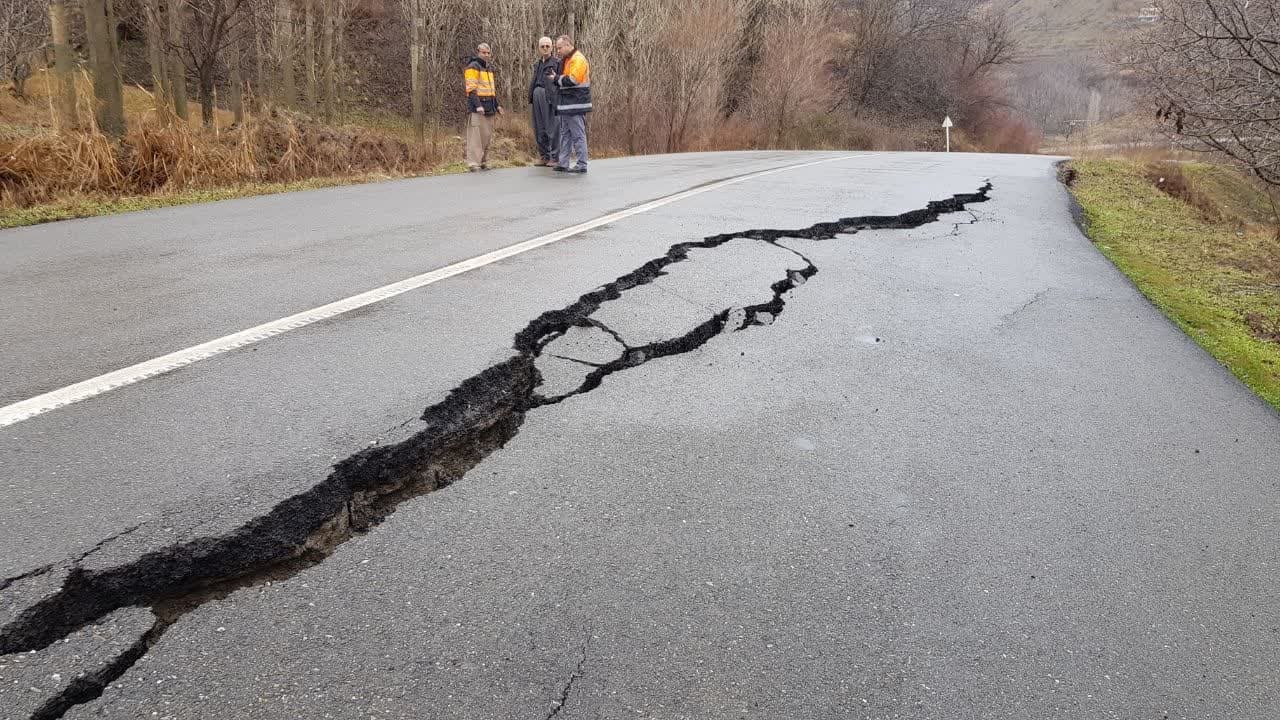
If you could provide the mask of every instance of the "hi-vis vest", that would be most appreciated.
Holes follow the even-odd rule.
[[[558,83],[560,87],[556,108],[557,114],[566,115],[584,114],[592,111],[592,103],[590,85],[590,68],[588,62],[581,52],[575,51],[563,61]]]
[[[464,74],[465,89],[468,97],[469,110],[473,112],[479,108],[483,108],[487,114],[495,114],[497,107],[494,72],[478,59],[472,59],[466,68]]]

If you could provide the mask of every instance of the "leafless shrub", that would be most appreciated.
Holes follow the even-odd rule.
[[[1142,79],[1161,122],[1170,134],[1193,147],[1218,151],[1234,159],[1268,183],[1280,186],[1280,4],[1245,0],[1161,0],[1162,21],[1140,39],[1126,64]]]
[[[24,83],[31,73],[33,54],[45,44],[48,33],[48,21],[47,4],[39,0],[0,0],[0,76],[11,79],[14,94],[20,98],[24,97]]]

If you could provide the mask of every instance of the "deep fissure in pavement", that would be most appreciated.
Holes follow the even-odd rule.
[[[671,246],[665,254],[585,295],[566,307],[541,314],[513,337],[516,355],[465,380],[420,416],[427,427],[401,443],[365,449],[337,463],[328,477],[315,486],[280,503],[226,536],[202,538],[151,552],[124,566],[92,571],[73,563],[60,590],[26,609],[0,631],[0,655],[39,650],[118,609],[129,606],[150,607],[158,619],[151,629],[130,647],[97,670],[74,681],[32,716],[44,720],[60,717],[70,707],[92,700],[142,656],[170,625],[195,607],[239,589],[289,577],[324,560],[341,544],[385,520],[404,500],[451,485],[517,434],[527,412],[595,389],[610,375],[655,359],[693,351],[719,334],[771,323],[785,309],[785,295],[819,272],[809,258],[779,242],[786,238],[826,240],[864,230],[913,229],[988,199],[989,181],[975,193],[959,194],[898,215],[852,217],[794,230],[760,229],[716,235]],[[764,242],[797,255],[805,265],[773,283],[771,300],[744,307],[723,309],[681,336],[637,346],[628,346],[622,336],[590,316],[606,303],[620,298],[627,290],[656,281],[668,266],[687,260],[692,249],[715,249],[739,237]],[[535,364],[546,347],[574,327],[599,329],[611,335],[623,349],[618,358],[594,365],[576,389],[544,398],[538,391],[542,379]]]

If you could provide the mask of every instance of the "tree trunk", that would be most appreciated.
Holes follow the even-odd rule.
[[[189,120],[189,113],[187,99],[186,71],[177,49],[181,43],[181,35],[180,28],[183,0],[167,0],[168,42],[168,50],[170,73],[169,85],[173,100],[175,114],[185,122]]]
[[[164,33],[161,23],[159,0],[147,0],[146,7],[146,33],[152,81],[153,96],[156,107],[158,113],[162,113],[167,104],[168,93],[167,86],[167,73],[164,62]]]
[[[306,74],[306,85],[307,99],[310,111],[315,112],[319,106],[316,59],[315,25],[318,0],[305,0],[305,10],[304,67]]]
[[[345,54],[346,50],[345,35],[347,16],[343,10],[339,9],[335,17],[333,62],[334,66],[334,101],[336,114],[336,120],[340,123],[344,121],[344,114],[347,103],[341,102],[342,96],[337,90],[338,85],[342,83],[345,64]]]
[[[240,41],[237,37],[231,44],[229,61],[230,67],[230,80],[231,86],[230,101],[234,115],[234,121],[237,126],[241,125],[244,121],[243,94],[243,80],[241,66],[242,53],[241,52]]]
[[[334,117],[335,85],[334,68],[334,0],[324,0],[323,26],[322,67],[322,74],[323,116],[326,122],[331,122]]]
[[[255,75],[253,90],[251,96],[255,111],[261,113],[265,105],[268,89],[264,59],[265,50],[260,22],[255,21],[254,34]]]
[[[215,67],[211,61],[199,69],[199,100],[201,108],[201,118],[203,126],[207,129],[214,129],[215,121],[214,111],[215,107]]]
[[[775,148],[781,148],[785,137],[786,128],[787,124],[786,111],[790,98],[790,89],[783,91],[782,95],[778,104],[778,117],[774,145]]]
[[[296,108],[298,103],[294,62],[294,31],[291,0],[279,0],[277,7],[277,22],[276,26],[277,40],[276,54],[280,65],[280,88],[283,104],[290,108]],[[308,83],[308,100],[313,101],[312,88]],[[308,12],[310,7],[310,2],[308,2]]]
[[[117,0],[107,0],[106,7],[107,26],[112,52],[113,64],[117,81],[121,88],[122,104],[123,102],[123,76],[118,33],[119,24],[115,7]]]
[[[635,95],[635,78],[629,79],[625,87],[625,106],[627,109],[626,125],[627,133],[628,155],[637,155],[637,137]]]
[[[50,0],[49,9],[51,30],[54,54],[54,71],[57,83],[55,123],[58,130],[62,131],[75,128],[77,124],[76,113],[76,97],[72,53],[68,40],[69,32],[65,0]]]
[[[439,123],[443,117],[443,103],[442,90],[439,83],[423,84],[428,86],[423,90],[426,95],[425,104],[427,113]],[[439,150],[439,133],[431,132],[431,149],[433,156],[438,156]],[[420,62],[425,63],[425,60]]]
[[[84,12],[86,31],[91,56],[92,74],[96,104],[96,116],[99,129],[105,134],[115,137],[122,136],[126,130],[123,108],[123,92],[118,71],[112,30],[109,24],[109,0],[84,0]]]
[[[412,24],[410,51],[411,93],[412,120],[415,136],[421,141],[425,135],[425,127],[422,67],[422,38],[424,21],[422,5],[419,1],[414,6],[411,20]]]
[[[719,103],[719,111],[722,117],[727,118],[738,112],[750,98],[752,82],[757,68],[762,61],[763,53],[765,24],[769,13],[769,0],[748,0],[735,39],[733,51],[727,54],[723,61],[725,72]]]

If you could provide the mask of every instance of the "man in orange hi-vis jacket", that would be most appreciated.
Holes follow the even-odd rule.
[[[585,117],[592,109],[589,64],[583,54],[574,47],[573,40],[567,35],[561,35],[556,42],[557,55],[561,58],[560,72],[547,74],[558,87],[556,112],[559,119],[560,135],[559,158],[554,170],[578,173],[587,173],[588,153]],[[577,163],[573,168],[569,167],[572,154],[577,156]]]
[[[494,116],[503,112],[496,95],[496,86],[493,71],[490,66],[493,52],[488,44],[483,43],[477,46],[477,55],[469,60],[464,73],[464,79],[469,113],[466,141],[466,160],[469,171],[488,170],[487,158],[489,146],[492,139]]]

